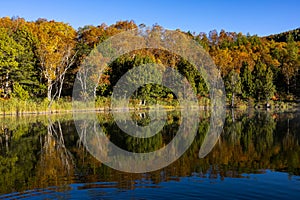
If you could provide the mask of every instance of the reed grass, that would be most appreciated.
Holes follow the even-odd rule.
[[[67,98],[62,98],[59,100],[52,103],[51,107],[49,107],[49,101],[46,99],[38,99],[21,100],[16,98],[4,99],[0,99],[0,115],[13,115],[36,114],[63,113],[67,112],[80,111],[107,111],[111,109],[111,99],[106,97],[98,97],[93,101],[86,102],[78,101],[74,101],[69,97]],[[129,101],[129,107],[133,109],[146,109],[154,105],[158,104],[165,108],[173,109],[180,108],[178,100],[174,99],[170,100],[162,99],[155,100],[155,104],[152,101],[152,104],[142,106],[138,104],[141,101],[134,99]],[[278,101],[274,102],[270,100],[271,109],[278,109],[282,110],[289,109],[295,106],[295,103]],[[248,107],[259,108],[263,108],[263,103],[252,103],[240,101],[237,101],[237,107],[246,109]],[[211,103],[209,98],[203,97],[198,100],[199,106],[204,109],[209,108]]]

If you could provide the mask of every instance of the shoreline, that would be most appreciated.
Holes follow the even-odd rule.
[[[99,113],[112,112],[135,111],[146,111],[151,109],[152,108],[156,109],[155,108],[154,106],[132,107],[127,108],[129,109],[123,108],[118,108],[112,109],[107,106],[103,106],[105,107],[101,107],[89,109],[51,109],[47,110],[25,111],[21,111],[13,110],[5,112],[1,111],[0,114],[1,117],[10,116],[18,116],[16,117],[25,116],[33,116],[52,115],[63,114],[82,113],[87,113],[94,112]],[[231,110],[231,109],[239,111],[253,110],[258,111],[279,111],[283,112],[288,111],[292,111],[299,110],[300,108],[300,103],[290,103],[290,105],[280,106],[273,106],[269,108],[267,108],[263,106],[243,106],[231,108],[230,107],[229,105],[226,105],[226,110]],[[179,106],[162,106],[160,107],[155,110],[159,110],[163,109],[168,111],[177,110],[182,110],[183,108]],[[202,106],[202,105],[195,108],[191,108],[191,110],[195,110],[197,109],[203,111],[210,111],[211,106]]]
[[[94,109],[70,109],[62,110],[34,111],[20,111],[22,112],[13,111],[2,113],[4,112],[0,112],[0,116],[25,116],[36,115],[34,116],[41,115],[46,115],[51,114],[49,115],[62,114],[70,114],[75,112],[78,113],[84,113],[95,112],[99,113],[108,112],[121,112],[129,110],[130,111],[145,111],[149,110],[154,107],[148,106],[144,107],[139,107],[141,108],[135,107],[129,107],[129,109],[122,108],[118,108],[112,109],[109,107],[101,107]],[[162,106],[164,110],[170,111],[173,110],[181,110],[184,108],[180,107]],[[198,106],[199,110],[204,110],[209,111],[209,108],[204,106]],[[191,110],[196,110],[195,108],[191,108]],[[159,110],[163,110],[161,109],[156,109]]]

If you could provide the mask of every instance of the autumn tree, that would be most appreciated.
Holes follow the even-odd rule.
[[[39,19],[36,23],[36,31],[38,42],[36,51],[43,74],[43,75],[47,82],[47,97],[50,102],[49,105],[50,106],[55,98],[60,98],[61,93],[66,72],[70,68],[73,63],[76,52],[74,52],[76,32],[70,25],[60,22],[50,21],[39,21]]]
[[[82,94],[85,100],[84,95],[87,95],[89,90],[92,90],[93,96],[96,97],[96,93],[98,90],[101,95],[105,95],[110,94],[109,88],[115,76],[120,73],[117,69],[116,75],[114,72],[112,78],[111,71],[113,71],[115,67],[103,65],[105,59],[101,53],[97,49],[99,44],[107,39],[112,36],[125,31],[136,29],[137,25],[132,21],[118,21],[117,23],[110,26],[106,26],[105,24],[95,27],[96,26],[86,26],[79,29],[78,34],[78,38],[76,48],[78,52],[78,58],[75,64],[79,67],[73,71],[77,72],[77,78],[80,84],[82,90]],[[88,86],[89,79],[95,84]],[[98,70],[97,74],[93,73]]]

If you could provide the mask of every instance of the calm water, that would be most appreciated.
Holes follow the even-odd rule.
[[[266,199],[299,199],[300,193],[300,112],[283,113],[261,112],[241,113],[235,112],[233,120],[232,113],[228,112],[222,134],[211,152],[205,157],[200,159],[198,156],[199,150],[209,127],[210,117],[208,113],[202,113],[197,136],[192,145],[179,160],[160,170],[141,174],[121,172],[110,168],[96,160],[84,147],[85,135],[88,131],[78,134],[75,129],[74,121],[71,115],[43,116],[35,117],[31,116],[23,117],[0,117],[0,198],[17,199],[21,198],[42,199],[173,199],[197,199],[201,198],[226,199],[251,199],[255,198]],[[147,139],[137,139],[123,133],[117,126],[110,114],[97,114],[99,123],[112,142],[124,149],[134,152],[144,152],[155,151],[171,141],[180,125],[180,112],[170,112],[166,123],[161,133]],[[147,113],[142,114],[138,113],[132,115],[138,124],[144,125],[148,123]]]

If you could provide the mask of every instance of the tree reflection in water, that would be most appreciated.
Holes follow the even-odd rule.
[[[115,182],[114,187],[129,189],[137,187],[139,182],[159,183],[163,181],[176,180],[180,177],[195,175],[201,178],[219,179],[223,180],[227,177],[244,177],[246,173],[263,173],[267,169],[287,172],[291,175],[300,175],[300,149],[299,142],[300,136],[299,113],[285,113],[255,112],[251,114],[229,112],[225,124],[222,135],[213,149],[207,156],[201,159],[198,156],[199,150],[209,127],[209,113],[204,113],[201,117],[197,136],[190,148],[181,158],[165,168],[154,172],[142,174],[132,174],[120,172],[107,167],[90,155],[84,145],[91,130],[86,129],[83,127],[94,127],[98,125],[88,126],[86,121],[82,120],[82,132],[77,134],[71,115],[45,117],[36,117],[2,118],[0,124],[0,194],[37,188],[45,188],[52,186],[68,191],[68,187],[59,188],[75,182],[91,183],[100,182]],[[149,138],[137,139],[123,133],[116,125],[111,115],[103,113],[98,114],[99,122],[106,135],[99,135],[95,140],[102,141],[100,137],[107,137],[120,147],[133,152],[141,152],[154,151],[169,143],[172,139],[180,123],[180,119],[174,111],[169,115],[165,126],[161,133]],[[148,124],[146,114],[142,117],[138,114],[133,116],[138,124]],[[88,184],[87,187],[104,187],[100,184]],[[104,150],[98,145],[99,151]]]
[[[60,180],[68,180],[70,176],[74,175],[74,163],[71,152],[66,148],[64,141],[63,133],[60,120],[59,119],[54,122],[49,118],[48,120],[47,133],[42,138],[42,142],[40,154],[39,159],[36,166],[36,176],[35,183],[37,188],[44,188],[50,185],[54,185],[59,186],[65,183]]]

